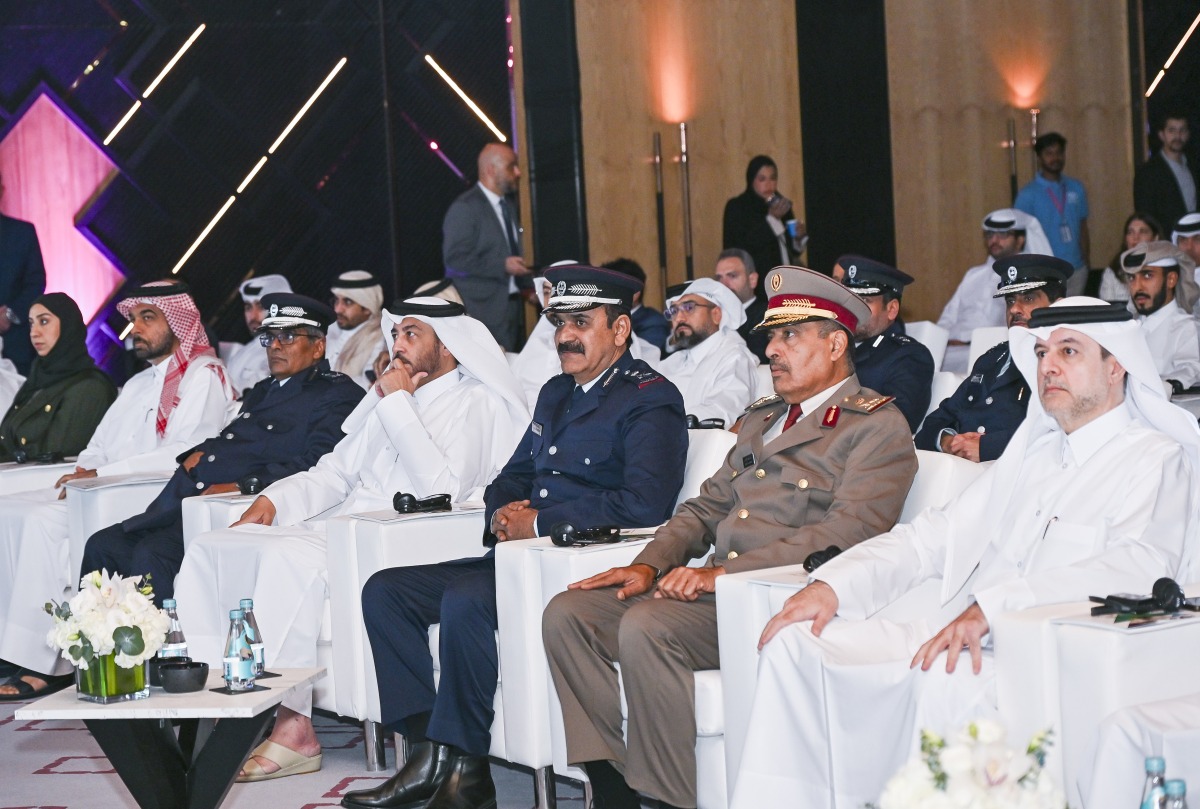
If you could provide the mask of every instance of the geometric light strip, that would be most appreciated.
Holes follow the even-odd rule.
[[[1197,15],[1163,67],[1158,73],[1156,77],[1146,92],[1144,97],[1149,98],[1165,75],[1188,40],[1200,23],[1200,15]]]
[[[424,59],[495,135],[500,142],[507,142],[507,138],[492,122],[476,104],[429,54],[425,54]]]
[[[135,102],[129,111],[124,115],[113,129],[103,141],[103,145],[108,146],[142,105],[142,100],[148,98],[185,53],[205,30],[206,24],[201,24],[182,45],[147,87]]]
[[[268,150],[267,155],[262,155],[237,188],[184,253],[171,270],[171,274],[177,274],[188,260],[254,178],[287,136],[316,101],[349,60],[343,56],[284,128]]]

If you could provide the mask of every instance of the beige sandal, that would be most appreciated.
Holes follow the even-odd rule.
[[[288,776],[318,772],[321,768],[322,754],[318,753],[314,756],[304,756],[294,750],[266,739],[257,746],[245,763],[236,781],[242,783],[270,780]],[[259,756],[277,764],[280,769],[267,773],[258,762],[254,760],[253,756]]]

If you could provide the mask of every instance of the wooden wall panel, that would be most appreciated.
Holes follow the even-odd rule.
[[[908,319],[936,319],[966,269],[985,259],[979,224],[986,212],[1010,204],[1007,154],[1001,146],[1009,117],[1016,119],[1019,140],[1018,173],[1020,186],[1032,178],[1029,107],[1040,108],[1039,132],[1059,131],[1069,140],[1066,173],[1082,180],[1089,194],[1092,265],[1106,265],[1120,241],[1120,228],[1132,205],[1132,163],[1126,6],[1125,0],[1000,0],[986,4],[971,0],[886,0],[890,103],[898,265],[919,279],[904,299]]]
[[[657,269],[652,132],[662,133],[666,205],[669,284],[685,280],[680,179],[678,121],[688,121],[695,276],[709,275],[721,246],[721,220],[725,201],[743,190],[746,163],[757,153],[770,154],[779,165],[781,192],[792,198],[802,219],[804,211],[794,1],[785,0],[575,0],[580,65],[590,259],[598,263],[623,254],[636,260],[648,271],[647,303],[661,305],[661,287]]]

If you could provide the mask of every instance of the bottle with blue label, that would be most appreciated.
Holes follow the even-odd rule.
[[[242,691],[254,689],[256,675],[253,653],[246,635],[246,627],[243,610],[239,609],[230,610],[230,627],[223,658],[223,669],[225,682],[230,691]]]
[[[1145,759],[1146,780],[1141,803],[1139,809],[1164,809],[1166,801],[1165,784],[1165,759],[1160,756],[1152,756]]]
[[[1181,779],[1172,779],[1165,781],[1166,805],[1166,809],[1187,809],[1185,798],[1186,792],[1186,788],[1185,781]]]
[[[253,599],[245,598],[240,600],[240,606],[245,616],[246,634],[252,651],[256,669],[256,676],[262,676],[265,671],[265,656],[263,639],[253,611]]]
[[[188,656],[188,647],[177,613],[177,607],[175,599],[163,599],[163,609],[167,614],[169,621],[169,626],[165,640],[158,654],[159,658],[168,659]]]

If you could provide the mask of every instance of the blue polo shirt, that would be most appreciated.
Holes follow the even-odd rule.
[[[1015,204],[1016,208],[1033,216],[1041,223],[1055,256],[1069,262],[1076,268],[1084,267],[1079,241],[1081,222],[1088,217],[1088,206],[1086,192],[1081,182],[1071,177],[1063,176],[1061,182],[1050,182],[1038,172],[1032,181],[1019,191]]]

